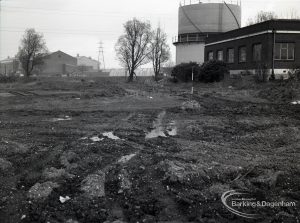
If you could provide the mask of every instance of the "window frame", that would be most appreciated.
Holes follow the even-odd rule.
[[[207,56],[208,61],[214,60],[214,51],[210,50],[212,51],[208,51]],[[212,59],[210,58],[210,54],[212,54]]]
[[[227,48],[227,56],[226,60],[227,58],[226,62],[229,64],[234,64],[235,62],[235,48],[231,47],[229,48]],[[234,60],[230,61],[229,60],[230,56],[229,58],[229,51],[232,50],[233,51],[233,55],[232,59]]]
[[[295,48],[296,44],[295,42],[276,42],[275,44],[274,59],[276,61],[295,61],[295,60],[296,52],[295,54],[296,46]],[[281,50],[285,48],[282,48],[282,44],[287,44],[287,49],[286,47],[287,53],[287,59],[282,59],[282,52]],[[294,46],[293,49],[293,59],[289,59],[289,44],[292,44]],[[276,59],[276,48],[277,44],[280,44],[280,56],[279,60],[277,57]]]
[[[261,42],[257,42],[259,43],[254,43],[252,46],[252,61],[255,62],[262,62],[262,52],[263,46]],[[260,45],[261,46],[260,51],[260,57],[258,61],[255,57],[255,50],[254,50],[256,45],[257,46]]]
[[[220,50],[217,50],[216,56],[216,60],[219,61],[224,61],[224,50],[222,49],[218,49]],[[219,58],[219,52],[222,52],[222,60],[219,60],[218,56]]]
[[[247,61],[247,48],[244,44],[243,46],[239,46],[238,51],[238,63],[246,63]],[[241,53],[240,55],[241,51],[242,48],[246,49],[245,50],[245,61],[241,61],[240,58],[241,60]]]

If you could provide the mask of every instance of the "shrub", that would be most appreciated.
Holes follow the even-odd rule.
[[[289,73],[289,79],[296,81],[300,81],[300,68],[298,68],[296,69],[290,70]]]
[[[12,74],[7,76],[8,75],[1,75],[0,73],[0,83],[9,83],[16,82],[18,78],[17,76]]]
[[[185,82],[192,81],[192,73],[194,70],[194,80],[197,80],[197,78],[199,71],[199,65],[195,62],[192,62],[188,63],[182,63],[178,65],[175,66],[172,71],[171,75],[173,76],[174,80],[175,83],[177,80]]]
[[[229,71],[225,62],[213,60],[212,60],[202,64],[202,65],[200,68],[198,76],[198,80],[201,82],[207,82],[205,83],[212,82],[218,82],[224,79],[225,74],[228,74],[229,72]]]

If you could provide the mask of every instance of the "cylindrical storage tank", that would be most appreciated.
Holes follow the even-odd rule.
[[[200,32],[199,30],[204,33],[215,33],[226,32],[235,29],[239,28],[241,24],[241,8],[239,5],[220,3],[201,3],[197,4],[193,4],[179,7],[178,34],[195,33]]]
[[[240,28],[241,24],[241,6],[238,4],[230,4],[219,1],[216,3],[205,3],[199,2],[195,4],[184,5],[179,7],[178,20],[178,36],[174,42],[176,49],[176,64],[193,61],[193,62],[204,63],[204,54],[205,40],[208,35],[213,35],[229,31]]]

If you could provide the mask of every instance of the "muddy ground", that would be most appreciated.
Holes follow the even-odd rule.
[[[255,84],[231,82],[212,84],[195,84],[194,95],[190,94],[192,84],[175,84],[164,81],[157,84],[149,80],[142,79],[130,84],[121,79],[40,78],[25,83],[21,82],[0,85],[0,222],[6,223],[27,222],[74,222],[235,222],[299,222],[300,178],[300,105],[290,103],[292,99],[300,99],[294,91],[292,98],[279,97],[281,91],[277,91],[275,96],[270,95],[276,88],[288,88],[280,83]],[[296,202],[296,207],[279,207],[258,209],[254,210],[260,214],[260,218],[253,220],[240,217],[228,211],[222,203],[221,196],[226,191],[240,189],[251,191],[267,201],[279,201]]]

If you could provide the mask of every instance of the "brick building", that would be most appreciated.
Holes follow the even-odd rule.
[[[206,39],[205,52],[205,61],[212,60],[212,59],[225,61],[228,65],[231,74],[254,73],[262,69],[269,74],[274,73],[276,78],[287,75],[289,70],[300,68],[300,20],[281,20],[272,20],[249,26],[224,33],[209,37]]]
[[[74,72],[77,72],[77,58],[71,56],[61,51],[57,51],[50,54],[46,56],[43,60],[44,64],[40,67],[40,74],[45,75],[53,75],[70,74]]]

